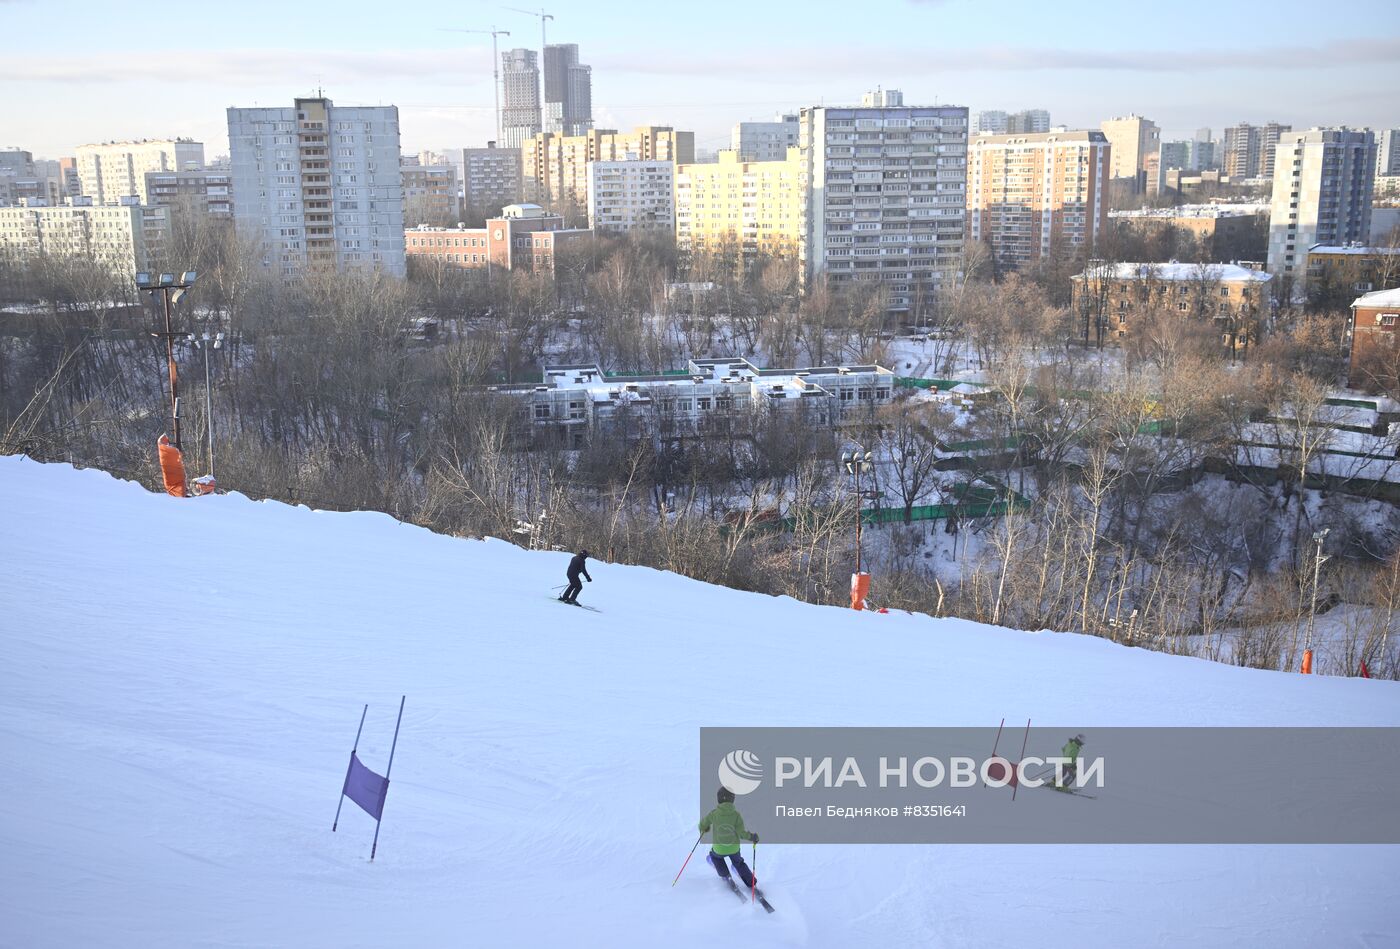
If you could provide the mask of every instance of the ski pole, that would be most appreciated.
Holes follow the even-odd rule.
[[[757,840],[752,841],[752,851],[753,867],[751,873],[751,903],[755,901],[756,897],[757,863],[756,856]]]
[[[675,886],[696,849],[703,838],[704,833],[702,831],[695,844],[673,881],[673,887]]]

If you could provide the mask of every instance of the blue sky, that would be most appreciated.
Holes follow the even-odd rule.
[[[1157,121],[1169,139],[1243,120],[1400,127],[1400,17],[1393,0],[1276,1],[1268,4],[1188,1],[1169,4],[939,0],[657,3],[547,0],[550,42],[578,42],[582,61],[593,66],[595,119],[601,128],[653,122],[694,130],[700,148],[724,147],[732,123],[819,102],[848,103],[876,84],[903,89],[908,103],[956,103],[974,108],[1049,108],[1056,123],[1093,128],[1104,118],[1136,111]],[[0,147],[17,146],[53,158],[89,141],[186,135],[205,141],[210,156],[226,150],[225,106],[285,104],[320,85],[339,104],[398,104],[404,150],[479,145],[494,134],[489,37],[440,29],[509,29],[501,43],[539,48],[539,19],[496,4],[415,0],[411,3],[241,0],[226,4],[0,0],[0,32],[7,52],[0,64]]]

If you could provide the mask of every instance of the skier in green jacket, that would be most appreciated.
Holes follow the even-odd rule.
[[[1081,749],[1085,741],[1085,736],[1081,732],[1069,739],[1061,752],[1061,757],[1070,759],[1070,763],[1063,768],[1063,782],[1057,781],[1056,788],[1062,790],[1068,790],[1076,775],[1077,769],[1077,763]]]
[[[750,869],[740,854],[741,841],[750,840],[756,844],[759,839],[758,834],[746,831],[742,817],[733,804],[736,795],[728,789],[721,787],[717,794],[718,806],[708,813],[699,823],[700,833],[710,832],[712,841],[712,850],[706,857],[721,878],[728,880],[730,875],[725,859],[730,861],[745,887],[754,888],[756,884]]]

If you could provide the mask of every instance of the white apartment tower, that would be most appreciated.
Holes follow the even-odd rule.
[[[572,136],[582,134],[593,127],[591,101],[591,67],[579,63],[578,44],[549,44],[544,47],[543,78],[543,130]]]
[[[589,226],[598,231],[620,232],[639,231],[673,232],[675,224],[674,184],[675,162],[659,160],[634,160],[608,161],[600,160],[587,163],[587,197]]]
[[[1400,129],[1387,129],[1376,132],[1377,153],[1376,176],[1395,176],[1400,175]]]
[[[803,277],[808,284],[821,277],[837,284],[874,279],[888,288],[890,309],[901,312],[924,305],[942,284],[955,278],[961,267],[966,207],[968,109],[954,106],[906,107],[897,89],[866,94],[862,107],[808,107],[800,113],[800,144],[808,207],[798,254]]]
[[[1268,269],[1274,275],[1301,283],[1305,278],[1309,248],[1316,244],[1340,246],[1369,239],[1376,156],[1375,134],[1369,130],[1315,128],[1307,131],[1283,133],[1276,147],[1269,230]]]
[[[145,179],[147,172],[170,172],[201,168],[204,162],[203,144],[185,139],[150,140],[81,145],[75,151],[83,196],[91,197],[96,205],[118,205],[124,198],[137,197],[142,205],[148,202]]]
[[[398,111],[396,107],[336,107],[327,97],[297,98],[292,107],[228,108],[228,121],[234,220],[239,230],[262,241],[265,268],[289,276],[308,266],[377,269],[402,277],[406,273]]]
[[[731,147],[740,162],[769,161],[780,161],[786,158],[788,148],[797,146],[799,138],[799,117],[795,114],[777,115],[772,122],[740,122],[734,126],[731,135]]]
[[[519,148],[542,130],[542,111],[540,93],[540,73],[538,55],[534,50],[516,48],[502,53],[502,76],[503,96],[502,111],[503,145],[508,148]]]

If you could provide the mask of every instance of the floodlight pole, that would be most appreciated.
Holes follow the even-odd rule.
[[[178,384],[177,371],[174,354],[174,336],[172,330],[172,305],[170,297],[170,287],[164,285],[160,288],[163,300],[165,336],[167,346],[167,355],[172,417],[173,444],[177,450],[182,449],[178,403]]]

